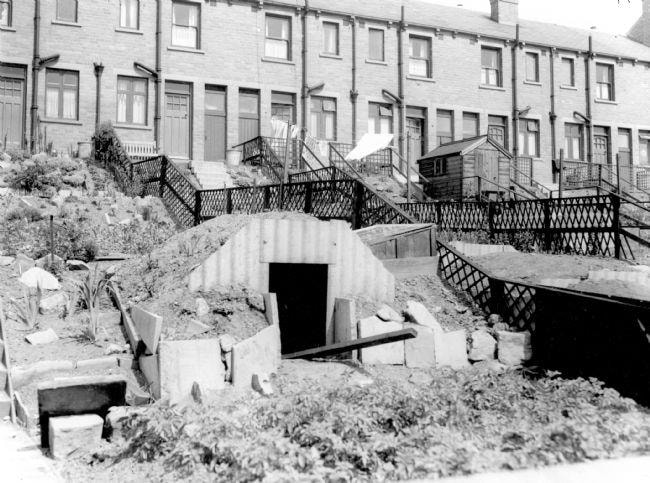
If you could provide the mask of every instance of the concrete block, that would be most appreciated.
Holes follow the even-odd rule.
[[[447,366],[456,369],[461,369],[469,366],[467,350],[467,339],[465,329],[446,333],[442,336],[442,343],[436,343],[436,361],[438,366]]]
[[[250,388],[253,374],[269,374],[276,373],[279,367],[281,360],[281,352],[280,331],[279,326],[273,325],[261,331],[254,336],[238,343],[233,346],[232,351],[232,384],[238,388]]]
[[[157,315],[147,311],[135,305],[131,310],[131,317],[138,333],[145,345],[149,354],[155,354],[157,351],[160,339],[162,328],[163,318]]]
[[[53,417],[49,419],[49,445],[52,456],[57,459],[63,459],[73,455],[75,456],[88,453],[95,449],[100,444],[104,420],[96,414],[85,414],[85,415]]]
[[[416,338],[404,341],[405,363],[408,368],[432,368],[436,367],[436,355],[435,350],[436,342],[435,331],[429,327],[422,326],[417,324],[405,323],[403,328],[412,328],[416,330],[418,334]]]
[[[357,330],[356,303],[354,299],[340,298],[336,298],[334,306],[334,343],[351,341],[357,339]],[[340,356],[347,358],[357,359],[358,355],[358,351],[351,351]]]
[[[58,315],[63,313],[67,306],[69,300],[67,294],[63,292],[41,299],[39,306],[39,312],[44,315],[54,314]]]
[[[20,276],[19,281],[26,286],[30,288],[37,288],[38,285],[43,290],[59,290],[61,286],[58,280],[50,273],[39,267],[34,267],[29,269]]]
[[[218,339],[205,339],[203,340],[181,341],[162,341],[160,345],[159,362],[161,398],[168,399],[171,404],[177,403],[189,396],[194,382],[198,383],[203,391],[219,390],[225,388],[225,369],[221,357],[221,349]]]
[[[383,305],[377,312],[377,316],[382,320],[387,322],[392,321],[401,323],[404,322],[404,317],[403,317],[391,307],[387,305]]]
[[[257,373],[252,376],[252,381],[251,383],[252,389],[264,396],[271,396],[273,393],[273,388],[271,384],[269,376],[266,374],[257,374]]]
[[[403,365],[405,360],[404,351],[404,341],[390,343],[359,350],[361,361],[365,364],[384,364]],[[373,316],[359,321],[358,326],[358,334],[359,338],[363,338],[403,329],[403,324],[395,322],[385,322],[378,318]]]
[[[500,331],[497,333],[498,343],[498,361],[508,366],[515,366],[520,365],[532,358],[532,353],[531,334],[528,332],[517,332]]]
[[[470,345],[469,360],[476,362],[481,361],[494,360],[496,351],[497,342],[486,330],[476,330],[470,334]]]
[[[433,314],[421,303],[409,300],[407,304],[406,314],[409,320],[414,323],[431,328],[435,331],[440,333],[444,332],[442,327]]]
[[[198,317],[200,317],[207,316],[210,312],[210,308],[206,300],[201,297],[197,297],[195,301],[196,307],[196,313]]]
[[[104,418],[111,406],[124,406],[127,382],[123,375],[112,375],[108,376],[89,376],[66,378],[60,378],[41,383],[37,387],[37,391],[39,414],[39,422],[41,430],[41,443],[44,448],[49,446],[49,417],[67,416],[94,413]]]
[[[155,399],[159,399],[161,397],[160,386],[159,357],[158,355],[153,355],[149,356],[140,356],[139,363],[140,370],[145,377],[152,395]]]
[[[60,339],[52,328],[43,331],[38,332],[28,335],[25,337],[28,342],[33,345],[42,345],[51,343]]]

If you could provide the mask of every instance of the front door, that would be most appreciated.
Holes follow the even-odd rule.
[[[222,88],[214,88],[208,87],[205,93],[205,146],[204,157],[206,161],[214,161],[225,160],[226,154],[226,91]]]
[[[11,147],[18,148],[22,147],[23,131],[23,118],[24,80],[15,78],[5,77],[0,77],[0,147],[8,148]]]
[[[617,161],[619,168],[618,172],[619,172],[621,187],[622,190],[628,190],[634,186],[633,182],[631,142],[631,131],[628,129],[618,129],[618,150]]]
[[[189,159],[190,155],[190,112],[191,98],[189,94],[172,92],[166,92],[166,99],[165,122],[165,140],[166,154],[172,157]]]
[[[407,131],[410,140],[409,149],[409,160],[413,163],[422,157],[425,148],[424,143],[425,139],[424,132],[424,120],[420,118],[414,118],[410,117],[406,119]]]

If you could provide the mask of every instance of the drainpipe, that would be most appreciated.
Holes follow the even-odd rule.
[[[557,141],[556,124],[557,115],[556,114],[556,98],[555,75],[555,57],[556,49],[551,47],[550,56],[550,73],[551,95],[550,93],[551,110],[549,114],[551,126],[552,158],[553,163],[556,159],[557,149],[556,143]]]
[[[94,71],[96,78],[96,101],[95,124],[95,128],[96,132],[99,128],[101,119],[101,79],[104,68],[103,64],[99,63],[94,63]]]
[[[592,111],[591,88],[592,81],[591,80],[591,60],[594,56],[593,49],[593,43],[592,36],[589,36],[589,50],[585,60],[586,87],[585,88],[586,99],[587,135],[587,159],[588,163],[592,163],[593,159],[593,132]]]
[[[405,153],[404,144],[405,118],[405,85],[404,62],[404,41],[403,36],[406,29],[405,16],[405,6],[401,5],[401,20],[398,29],[398,73],[399,77],[398,84],[398,96],[400,100],[399,107],[400,122],[399,125],[399,152],[402,157]]]
[[[161,131],[160,127],[161,123],[161,86],[162,76],[161,53],[162,46],[161,41],[162,23],[161,0],[156,0],[156,31],[155,35],[156,39],[155,81],[155,96],[154,135],[157,151],[160,152],[161,146]]]
[[[513,112],[513,155],[516,159],[519,154],[519,120],[518,97],[518,73],[517,50],[520,44],[520,27],[518,23],[516,26],[516,36],[512,51],[512,90]]]
[[[30,151],[33,155],[37,149],[38,139],[38,81],[40,66],[40,0],[35,0],[34,19],[33,53],[32,70],[32,98],[30,114],[31,127],[30,128],[31,134]]]
[[[309,96],[308,77],[308,43],[309,39],[308,34],[308,26],[309,0],[305,0],[302,15],[302,79],[301,100],[302,98],[301,133],[302,139],[304,142],[307,128],[307,104]]]
[[[356,145],[357,137],[357,102],[358,98],[357,81],[357,32],[356,17],[350,17],[350,23],[352,31],[352,87],[350,93],[352,108],[352,141],[353,145]]]

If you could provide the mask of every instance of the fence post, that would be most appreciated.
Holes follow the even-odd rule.
[[[560,149],[559,166],[559,177],[558,198],[562,199],[563,194],[563,173],[564,149]]]
[[[490,200],[489,202],[488,200],[488,234],[491,241],[494,234],[495,219],[494,221],[495,213],[495,206],[494,202]]]
[[[504,281],[496,278],[489,277],[490,299],[488,303],[490,312],[492,314],[497,314],[502,316],[504,321],[506,321],[505,312],[505,296],[504,298],[505,286]]]
[[[200,224],[201,222],[202,198],[202,191],[200,190],[196,190],[195,193],[194,219],[194,225],[196,226]]]
[[[159,183],[160,181],[159,192],[159,197],[162,198],[164,197],[164,187],[166,180],[167,165],[168,161],[165,155],[161,159],[161,165],[160,178]]]
[[[226,212],[227,214],[231,214],[233,209],[232,204],[232,191],[229,187],[226,191]]]
[[[442,207],[440,202],[435,202],[435,218],[434,223],[441,225],[437,228],[442,229],[443,229],[442,224]]]
[[[615,245],[615,258],[620,259],[621,257],[621,239],[620,216],[620,198],[615,195],[610,195],[610,199],[612,200],[613,212],[614,243]]]
[[[265,185],[263,189],[263,209],[266,211],[270,209],[270,187],[269,185]]]
[[[545,250],[550,253],[551,249],[552,242],[551,229],[551,205],[552,201],[550,199],[546,200],[539,200],[544,203],[544,238]]]
[[[311,213],[312,211],[313,186],[311,182],[310,182],[306,184],[305,201],[304,212],[307,213]]]
[[[355,180],[354,189],[353,207],[352,218],[352,225],[353,229],[358,229],[362,228],[362,212],[363,208],[364,186],[359,182]]]

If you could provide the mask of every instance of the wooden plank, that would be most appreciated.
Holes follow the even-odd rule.
[[[334,344],[283,355],[282,359],[291,359],[325,357],[339,354],[341,353],[385,344],[410,339],[417,337],[417,332],[413,329],[404,329],[373,336]]]

